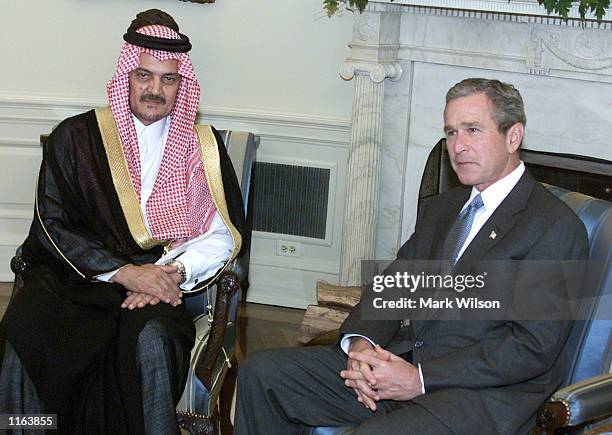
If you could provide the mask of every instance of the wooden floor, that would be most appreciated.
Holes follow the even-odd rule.
[[[237,329],[238,342],[243,353],[248,355],[257,350],[264,349],[296,346],[299,329],[305,310],[248,303],[241,303],[238,314]]]

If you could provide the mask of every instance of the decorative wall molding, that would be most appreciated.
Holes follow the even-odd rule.
[[[610,40],[599,33],[591,31],[584,31],[574,38],[573,44],[571,38],[575,35],[569,35],[554,29],[545,29],[536,27],[532,29],[530,41],[529,54],[527,61],[527,66],[530,70],[540,74],[549,75],[549,68],[544,59],[544,54],[548,52],[564,63],[572,67],[588,71],[598,71],[612,68],[612,56],[605,56]],[[572,53],[566,47],[574,48]]]
[[[369,13],[361,13],[360,15],[355,17],[355,21],[353,33],[353,36],[355,40],[366,42],[372,42],[376,40],[379,34],[380,24],[378,20],[376,20],[374,15]],[[374,12],[371,7],[367,12]],[[380,11],[374,11],[377,12],[382,12]]]
[[[32,139],[12,138],[0,138],[0,147],[7,147],[30,148],[40,148],[40,141]]]
[[[600,23],[590,20],[584,22],[578,19],[569,19],[566,21],[560,18],[547,16],[531,15],[526,15],[492,12],[483,11],[435,8],[423,6],[406,6],[406,12],[415,14],[419,14],[460,18],[498,21],[531,24],[539,24],[557,26],[584,28],[603,30],[608,30],[612,29],[612,22],[607,21]]]
[[[17,246],[23,242],[23,239],[18,238],[13,234],[0,234],[0,246],[6,246],[10,247]]]
[[[0,95],[0,123],[22,123],[26,124],[57,123],[69,116],[78,114],[96,107],[100,107],[108,104],[106,99],[90,99],[47,97],[38,97],[23,95]],[[350,128],[350,120],[346,118],[330,117],[322,117],[314,115],[297,113],[289,113],[252,109],[243,109],[220,107],[207,107],[198,109],[198,119],[231,121],[235,122],[247,122],[255,125],[296,128],[303,129],[327,130],[347,134]]]
[[[10,219],[25,220],[29,221],[32,219],[33,213],[32,209],[27,209],[23,208],[21,204],[12,205],[16,208],[7,208],[7,206],[13,204],[9,204],[3,203],[4,207],[0,207],[0,219]],[[14,238],[10,240],[17,240],[17,238]]]
[[[337,148],[347,148],[349,143],[345,140],[337,139],[329,139],[311,136],[293,136],[280,134],[268,133],[258,133],[259,137],[264,140],[270,140],[288,142],[298,144],[302,144],[306,143],[315,145],[332,147]]]
[[[577,5],[572,6],[568,15],[569,19],[566,21],[556,18],[549,17],[544,7],[535,0],[514,0],[510,1],[506,0],[370,0],[370,4],[379,4],[384,7],[388,7],[392,5],[396,8],[406,7],[409,8],[418,8],[426,13],[435,13],[436,10],[443,11],[456,11],[458,15],[453,16],[470,16],[468,14],[474,12],[488,14],[487,18],[494,19],[511,19],[512,16],[521,16],[535,18],[554,19],[555,22],[546,24],[567,25],[572,25],[571,21],[581,21]],[[612,17],[612,9],[607,9],[604,24],[612,24],[609,17]],[[596,18],[592,15],[587,15],[587,19],[592,21]],[[372,6],[374,9],[378,6]]]
[[[568,78],[587,81],[612,83],[612,38],[610,32],[584,28],[557,27],[534,24],[520,24],[504,22],[493,23],[482,20],[468,22],[462,18],[447,16],[433,16],[421,17],[405,12],[402,24],[402,34],[397,57],[404,66],[406,61],[431,63],[471,67],[497,71],[504,71],[554,77]],[[458,33],[462,33],[462,39],[455,38]],[[505,34],[504,38],[500,39],[499,34]],[[434,33],[427,29],[437,29]]]
[[[370,12],[400,13],[404,11],[405,6],[399,2],[389,2],[374,0],[370,0],[366,6],[365,11]]]

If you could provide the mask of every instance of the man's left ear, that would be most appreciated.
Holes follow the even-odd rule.
[[[506,137],[506,143],[508,151],[511,154],[515,153],[519,148],[523,138],[525,129],[523,123],[516,123],[511,126],[507,132]]]

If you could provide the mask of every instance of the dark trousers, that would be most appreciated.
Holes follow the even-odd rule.
[[[148,322],[143,330],[139,333],[137,348],[137,361],[141,384],[142,404],[145,428],[145,434],[169,434],[179,433],[175,408],[180,399],[186,381],[191,349],[185,348],[181,342],[175,339],[168,329],[160,320],[155,319]]]
[[[412,402],[380,401],[376,412],[371,411],[358,401],[352,389],[344,385],[344,380],[339,376],[340,371],[346,368],[347,358],[343,351],[336,346],[293,348],[259,352],[248,358],[241,364],[238,375],[236,411],[234,431],[235,435],[284,435],[309,433],[310,427],[356,425],[355,434],[444,434],[452,432],[421,406]]]
[[[137,366],[140,377],[144,423],[144,434],[179,434],[175,411],[175,407],[179,400],[184,387],[191,349],[185,349],[181,342],[173,337],[169,327],[161,319],[154,319],[149,321],[139,334],[137,344]],[[37,395],[35,387],[10,343],[7,340],[0,373],[0,414],[44,413],[44,405]],[[43,433],[43,431],[27,433]],[[24,433],[17,430],[15,433]]]

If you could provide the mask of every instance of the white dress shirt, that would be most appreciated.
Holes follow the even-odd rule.
[[[525,167],[522,160],[519,165],[510,173],[481,192],[473,187],[469,198],[464,205],[461,210],[462,211],[468,206],[475,196],[480,193],[484,205],[475,214],[473,224],[463,245],[459,252],[457,259],[458,260],[481,229],[494,212],[516,185],[525,171]],[[374,342],[369,338],[359,334],[345,334],[342,339],[340,345],[344,352],[348,354],[348,349],[350,345],[350,339],[353,337],[360,337],[368,340],[374,347]],[[425,394],[425,384],[420,364],[418,364],[419,374],[422,387],[422,393]]]
[[[471,242],[490,217],[501,203],[515,186],[525,171],[525,167],[522,161],[513,171],[484,190],[480,192],[474,187],[473,187],[469,198],[460,211],[465,209],[473,199],[476,196],[480,193],[484,206],[477,210],[475,214],[471,229],[458,255],[457,262]]]
[[[207,232],[189,241],[186,248],[180,246],[164,255],[156,264],[165,264],[175,259],[180,261],[184,264],[186,273],[186,281],[180,286],[184,290],[189,290],[199,283],[213,276],[217,271],[230,258],[233,247],[233,241],[227,227],[217,211]],[[141,201],[140,206],[145,224],[150,231],[146,210],[146,204],[152,192],[161,164],[170,126],[170,120],[169,116],[146,126],[133,116],[138,140],[141,169]],[[109,281],[119,269],[97,276],[96,279],[103,281]]]

